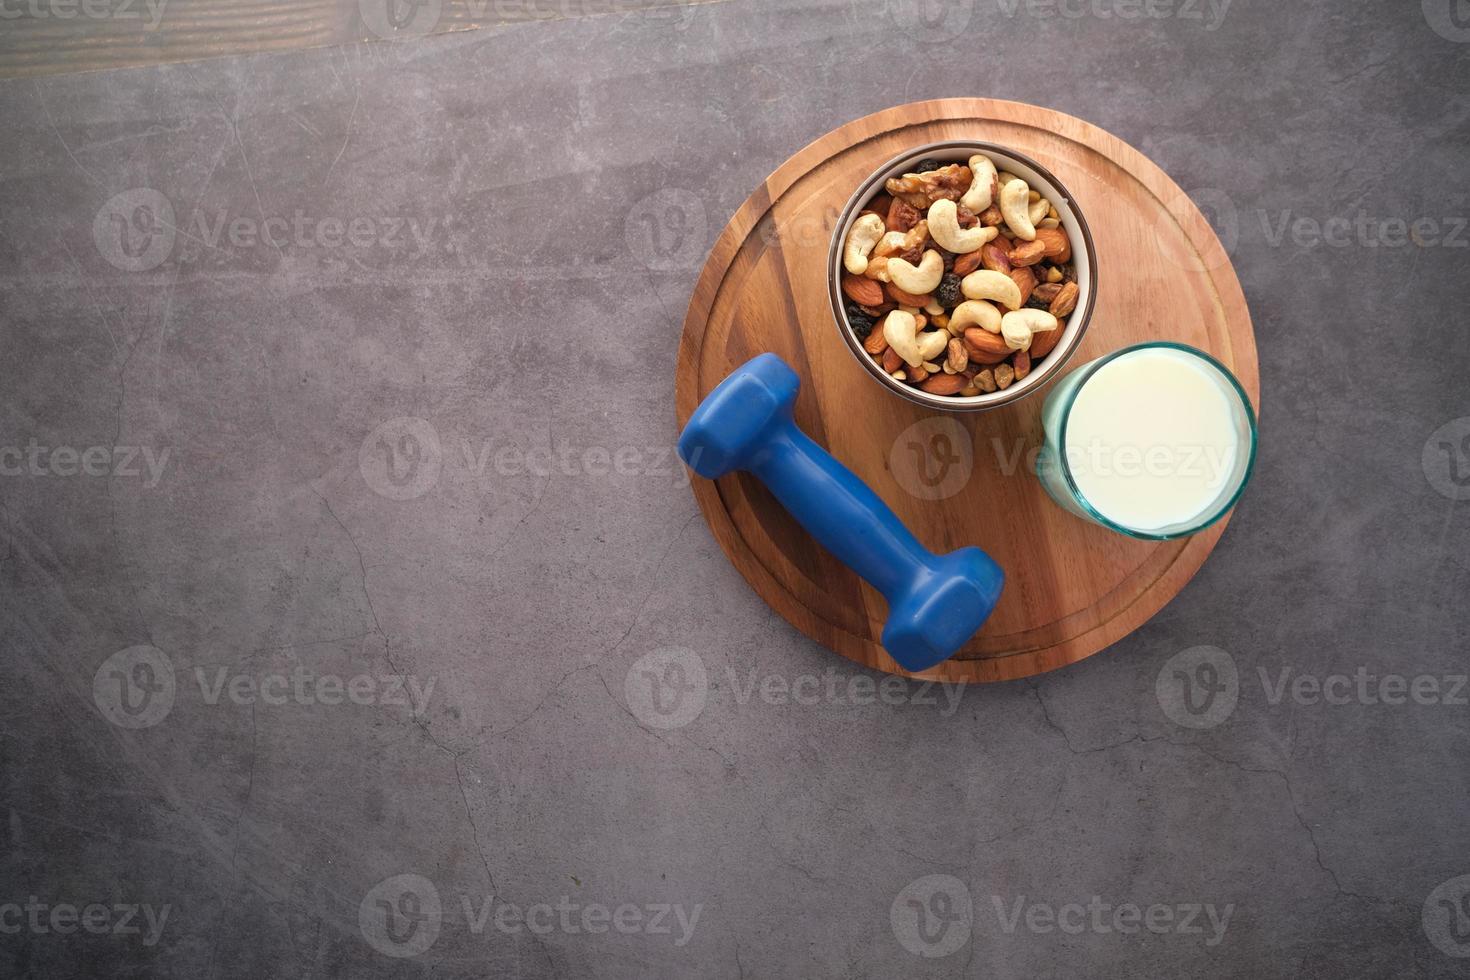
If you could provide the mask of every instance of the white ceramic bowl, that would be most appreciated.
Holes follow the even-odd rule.
[[[1056,375],[1078,347],[1093,312],[1097,286],[1096,252],[1088,225],[1071,194],[1050,172],[1028,157],[995,144],[978,141],[948,141],[919,146],[886,163],[858,187],[844,209],[837,224],[829,257],[829,291],[836,324],[846,344],[873,378],[894,393],[913,402],[945,411],[981,411],[1013,403],[1039,388]],[[915,164],[927,158],[947,163],[966,163],[975,152],[987,155],[999,169],[1020,177],[1056,207],[1062,226],[1072,242],[1072,261],[1079,288],[1078,301],[1055,348],[1025,377],[1006,389],[970,397],[933,395],[892,378],[868,355],[847,320],[845,309],[848,301],[841,289],[843,247],[850,229],[867,202],[880,192],[888,179],[911,172]]]

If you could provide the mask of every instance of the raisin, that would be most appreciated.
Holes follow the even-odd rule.
[[[945,274],[935,292],[935,297],[939,303],[947,309],[951,309],[960,303],[962,296],[961,289],[962,277],[952,272]]]
[[[945,164],[931,158],[927,158],[919,161],[911,172],[918,173],[923,173],[941,169]]]
[[[846,313],[848,321],[855,334],[861,339],[866,339],[871,332],[876,322],[876,318],[866,312],[857,303],[849,303],[846,308]]]

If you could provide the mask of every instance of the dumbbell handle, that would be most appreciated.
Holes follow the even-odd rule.
[[[902,669],[922,672],[955,653],[982,626],[998,601],[1004,580],[1003,569],[979,548],[967,546],[941,556],[930,553],[871,489],[796,426],[791,414],[799,386],[798,375],[776,355],[766,352],[738,368],[701,402],[687,423],[679,441],[679,455],[698,474],[714,480],[740,469],[755,474],[813,538],[886,597],[890,608],[880,642]]]
[[[751,460],[751,472],[758,476],[796,520],[831,553],[879,591],[892,605],[915,588],[933,570],[935,556],[914,537],[889,507],[861,480],[788,419],[783,419],[775,428],[767,445]]]

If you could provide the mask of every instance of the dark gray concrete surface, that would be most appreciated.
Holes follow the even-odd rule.
[[[1470,974],[1470,707],[1465,703],[1470,404],[1466,329],[1470,30],[1463,3],[1086,2],[732,2],[579,17],[503,30],[0,84],[0,651],[0,975],[32,977],[1450,977]],[[1220,547],[1194,582],[1147,626],[1099,656],[1041,679],[956,693],[900,684],[867,705],[871,676],[800,637],[752,594],[713,542],[671,457],[673,368],[683,310],[704,250],[746,194],[793,151],[842,122],[906,100],[982,94],[1044,104],[1092,120],[1147,152],[1205,207],[1230,250],[1256,321],[1264,396],[1259,471]],[[1224,686],[1214,703],[1182,706],[1172,657],[1199,647]]]

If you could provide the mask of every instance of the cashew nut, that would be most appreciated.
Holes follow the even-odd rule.
[[[1003,186],[1000,192],[999,208],[1005,222],[1015,234],[1015,236],[1027,241],[1035,239],[1035,227],[1029,216],[1029,196],[1030,190],[1025,181],[1018,178]]]
[[[971,186],[960,200],[960,205],[977,215],[991,206],[997,184],[997,170],[993,162],[981,153],[970,157],[969,166],[973,175]]]
[[[939,356],[946,350],[949,334],[943,330],[918,333],[917,320],[911,315],[898,310],[888,313],[883,325],[883,334],[889,345],[909,366],[917,368]]]
[[[1034,226],[1039,222],[1047,217],[1051,210],[1051,206],[1045,198],[1032,202],[1028,206],[1028,217]]]
[[[958,324],[958,330],[961,334],[966,327],[977,326],[990,333],[997,334],[1001,332],[1002,322],[1002,314],[996,307],[985,301],[971,300],[962,303],[956,307],[950,319],[951,330]]]
[[[854,275],[861,275],[866,271],[868,264],[868,257],[885,231],[885,225],[882,218],[875,214],[864,214],[855,221],[848,234],[844,251],[844,266],[848,272]]]
[[[1001,332],[1007,346],[1014,350],[1029,350],[1034,334],[1058,329],[1059,322],[1057,318],[1046,311],[1028,308],[1007,313],[1002,317]]]
[[[962,280],[961,289],[966,298],[972,300],[993,300],[1010,309],[1019,309],[1023,304],[1019,286],[1012,278],[1004,273],[987,269],[981,269],[970,274]]]
[[[900,289],[915,296],[922,296],[933,292],[939,285],[944,274],[944,264],[941,254],[933,249],[926,251],[917,267],[901,258],[889,258],[887,269],[891,282]]]
[[[941,199],[930,206],[927,217],[930,233],[937,244],[957,255],[969,254],[998,236],[998,228],[978,226],[963,230],[958,223],[958,208],[954,201]]]

